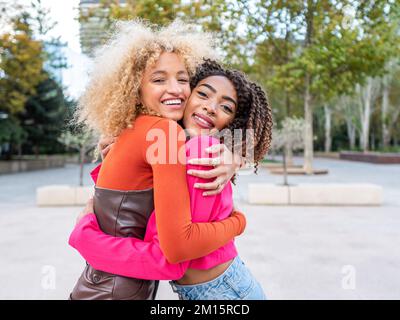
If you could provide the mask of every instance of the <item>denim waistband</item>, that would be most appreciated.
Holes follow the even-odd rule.
[[[196,284],[188,285],[183,285],[179,284],[175,281],[170,281],[170,284],[174,292],[177,292],[174,290],[183,289],[188,289],[193,287],[197,287],[206,286],[212,283],[220,281],[224,281],[225,278],[228,277],[236,271],[239,267],[242,262],[238,255],[236,256],[228,267],[222,274],[215,278],[211,280],[204,282]]]

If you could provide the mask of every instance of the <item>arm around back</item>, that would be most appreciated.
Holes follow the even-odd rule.
[[[192,223],[190,208],[190,200],[186,177],[186,167],[185,150],[185,143],[183,129],[173,120],[162,119],[152,126],[161,136],[155,141],[150,139],[146,143],[144,155],[152,167],[153,173],[154,197],[157,227],[161,249],[170,263],[177,263],[182,261],[195,259],[204,256],[221,247],[243,232],[246,224],[244,215],[235,211],[231,216],[224,220],[216,222],[198,223]],[[157,152],[166,156],[164,162],[161,156],[158,161],[150,160],[146,150],[155,149],[156,142],[159,148],[166,148]]]

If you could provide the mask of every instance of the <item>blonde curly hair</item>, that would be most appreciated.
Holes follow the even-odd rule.
[[[116,22],[115,31],[109,41],[96,51],[94,62],[89,81],[85,91],[79,100],[75,118],[77,123],[84,124],[91,130],[106,136],[118,136],[120,132],[132,123],[139,114],[147,112],[140,104],[139,89],[143,73],[146,67],[155,63],[162,52],[173,52],[182,57],[190,77],[194,75],[197,66],[206,58],[217,59],[213,38],[212,34],[199,31],[196,26],[179,21],[175,21],[168,25],[160,28],[140,20],[136,20]]]

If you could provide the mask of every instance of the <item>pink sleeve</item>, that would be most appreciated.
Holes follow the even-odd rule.
[[[181,278],[184,274],[188,266],[189,262],[185,262],[177,264],[170,264],[163,255],[158,243],[158,239],[154,236],[151,242],[146,242],[136,238],[123,238],[110,236],[102,232],[98,224],[95,214],[87,214],[76,226],[70,236],[69,240],[69,244],[80,252],[86,261],[95,269],[128,277],[152,280],[175,280]]]
[[[81,253],[83,258],[93,267],[98,270],[129,277],[152,280],[175,280],[181,278],[187,269],[189,262],[177,264],[170,264],[164,256],[159,246],[157,234],[146,242],[136,238],[127,238],[113,237],[104,233],[98,224],[95,214],[87,214],[74,229],[69,238],[69,244]],[[92,179],[96,183],[101,166],[100,164],[90,172]]]
[[[187,175],[187,180],[190,198],[192,217],[192,222],[202,222],[217,221],[230,215],[233,209],[232,189],[230,183],[224,188],[220,194],[209,196],[202,196],[205,190],[194,188],[194,183],[206,183],[214,181],[214,179],[205,179],[196,177],[191,175]],[[187,160],[195,158],[211,158],[212,154],[205,151],[205,149],[213,145],[220,143],[218,139],[208,136],[198,136],[189,140],[186,144],[186,150]],[[209,254],[213,256],[218,256],[231,245],[233,240],[230,241],[230,242],[214,251]],[[210,170],[213,168],[211,167],[187,164],[187,169],[204,170]],[[224,206],[227,215],[217,218],[217,217]],[[230,210],[226,210],[227,206]]]
[[[191,175],[187,175],[187,180],[190,197],[190,202],[193,222],[209,222],[211,213],[215,211],[214,207],[218,205],[218,201],[221,195],[220,194],[211,196],[204,197],[203,193],[205,190],[194,188],[194,183],[204,183],[211,182],[215,179],[205,179],[197,177]],[[191,139],[186,143],[186,154],[187,160],[195,158],[210,158],[211,154],[205,151],[206,148],[214,144],[219,143],[217,139],[207,136],[199,136]],[[187,169],[202,170],[209,170],[213,167],[208,167],[204,166],[187,164]]]
[[[147,234],[152,230],[146,230],[146,242],[136,238],[128,238],[114,237],[103,233],[98,224],[95,214],[87,214],[75,227],[69,238],[69,244],[81,253],[83,258],[95,269],[120,275],[130,277],[153,280],[173,280],[180,279],[184,274],[189,265],[190,261],[182,262],[178,264],[172,264],[167,261],[160,248],[157,234],[153,229],[155,236],[148,240]],[[193,187],[196,182],[206,182],[206,180],[196,177],[188,175],[187,177],[190,196],[192,215],[193,213],[193,221],[209,221],[211,215],[215,209],[216,201],[220,195],[204,197],[202,194],[204,191]],[[188,159],[199,157],[206,157],[204,149],[213,143],[208,136],[203,138],[193,139],[187,143],[187,155]],[[194,169],[207,170],[207,167],[199,166],[187,165],[187,169]],[[95,180],[101,165],[94,169],[91,173],[93,180]],[[155,223],[148,225],[155,227]]]

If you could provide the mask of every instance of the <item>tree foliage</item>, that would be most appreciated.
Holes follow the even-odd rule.
[[[23,146],[25,152],[37,154],[42,153],[51,153],[63,151],[57,139],[60,135],[65,127],[65,123],[68,118],[68,107],[61,87],[52,78],[47,78],[38,85],[36,89],[36,95],[30,97],[25,105],[25,109],[19,116],[23,130],[27,133],[27,138]]]
[[[236,20],[247,20],[247,28],[243,35],[242,43],[247,43],[249,53],[255,45],[255,55],[245,57],[244,65],[250,65],[250,72],[266,87],[270,89],[270,95],[278,97],[274,106],[282,111],[278,114],[282,118],[293,113],[293,109],[301,107],[302,102],[306,124],[305,135],[305,169],[311,173],[313,142],[313,115],[316,108],[330,102],[341,95],[354,93],[356,83],[363,85],[371,77],[378,77],[384,75],[386,63],[399,54],[399,2],[379,0],[373,1],[351,1],[317,0],[297,1],[275,0],[259,0],[254,2],[239,1]]]
[[[42,55],[43,51],[42,43],[33,38],[32,30],[27,19],[27,15],[24,14],[12,20],[13,32],[7,33],[0,35],[0,110],[4,111],[10,114],[15,114],[24,110],[25,103],[30,96],[35,94],[35,88],[39,83],[45,79],[45,74],[42,72],[44,60]]]
[[[66,67],[65,59],[61,51],[53,48],[64,46],[58,38],[48,38],[48,33],[55,25],[49,17],[49,10],[43,9],[40,0],[36,0],[31,3],[30,7],[20,6],[9,8],[1,7],[3,24],[10,27],[0,35],[0,113],[4,119],[0,119],[0,144],[7,143],[9,153],[15,152],[19,154],[23,151],[30,153],[51,153],[63,151],[63,147],[57,140],[67,116],[69,103],[63,93],[62,83],[57,83],[50,72],[62,68]]]

